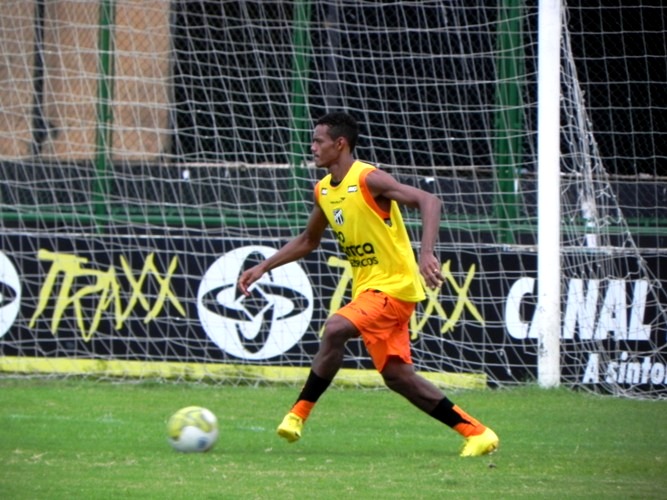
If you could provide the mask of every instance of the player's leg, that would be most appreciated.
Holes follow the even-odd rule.
[[[404,397],[414,405],[426,413],[430,413],[436,407],[443,397],[443,393],[432,383],[416,373],[412,364],[404,361],[396,355],[391,355],[385,358],[381,372],[385,384],[388,388]]]
[[[343,362],[345,345],[347,341],[353,338],[359,337],[360,333],[352,322],[344,316],[338,314],[334,314],[326,321],[319,349],[314,358],[312,364],[312,370],[321,377],[330,381],[334,378]]]
[[[417,374],[412,363],[409,336],[409,319],[416,305],[387,297],[386,305],[372,321],[359,327],[366,346],[377,369],[390,389],[400,394],[420,409],[453,429],[463,436],[466,440],[462,453],[463,456],[474,456],[492,452],[497,448],[498,438],[492,431],[450,401],[434,384]]]
[[[357,329],[349,320],[335,313],[325,324],[320,346],[313,360],[310,373],[294,406],[292,411],[305,420],[308,416],[313,406],[328,387],[340,368],[344,358],[344,350],[346,342],[350,339],[359,336]]]
[[[315,356],[307,379],[293,407],[284,418],[277,430],[278,434],[290,442],[298,440],[301,436],[302,427],[318,399],[326,390],[335,376],[343,362],[345,343],[351,338],[359,336],[358,330],[349,320],[342,316],[335,314],[326,322],[319,349]]]
[[[491,453],[497,449],[499,440],[494,432],[464,411],[447,398],[436,386],[416,373],[412,364],[404,362],[400,357],[390,355],[387,359],[381,373],[388,388],[404,397],[417,407],[434,418],[447,425],[464,437],[466,439],[460,456],[477,456]]]
[[[435,385],[415,372],[413,365],[407,363],[395,356],[389,356],[381,373],[388,388],[404,397],[414,405],[426,413],[449,426],[465,437],[481,434],[485,428],[479,421],[472,417],[450,401]]]

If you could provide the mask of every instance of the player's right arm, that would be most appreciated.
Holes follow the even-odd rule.
[[[328,225],[328,221],[319,205],[315,203],[307,224],[305,228],[300,234],[280,248],[274,255],[242,273],[238,281],[238,286],[241,292],[248,296],[250,286],[260,278],[265,273],[275,268],[285,264],[299,259],[307,255],[319,246],[322,237],[325,230]]]

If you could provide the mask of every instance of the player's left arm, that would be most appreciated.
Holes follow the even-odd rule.
[[[442,204],[441,200],[432,194],[417,188],[401,183],[389,174],[377,169],[366,176],[366,184],[372,195],[380,202],[383,198],[387,200],[394,200],[399,204],[420,210],[422,226],[421,243],[419,257],[419,268],[428,286],[437,287],[441,285],[444,279],[441,273],[441,268],[439,260],[435,255],[435,244],[438,238]]]

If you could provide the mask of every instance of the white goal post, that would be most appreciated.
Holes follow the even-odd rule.
[[[560,66],[553,61],[560,61],[561,47],[561,27],[562,21],[561,0],[539,0],[538,45],[538,125],[537,129],[538,197],[538,305],[541,323],[538,342],[538,382],[545,387],[554,387],[560,384],[560,351],[561,295],[560,232],[552,229],[560,225],[561,212],[560,205]]]

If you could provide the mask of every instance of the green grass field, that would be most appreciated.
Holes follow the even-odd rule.
[[[304,437],[294,445],[282,442],[273,431],[296,396],[299,388],[282,386],[240,387],[164,383],[115,383],[85,380],[60,380],[4,378],[0,380],[0,499],[90,499],[143,498],[168,499],[247,498],[266,499],[317,498],[483,498],[667,498],[667,402],[629,400],[533,387],[499,390],[451,392],[450,398],[495,429],[502,440],[499,452],[486,458],[458,458],[459,436],[386,390],[332,388],[320,402],[304,430]],[[167,445],[165,425],[169,415],[179,407],[196,404],[210,408],[219,418],[222,436],[214,449],[204,454],[178,454]]]

